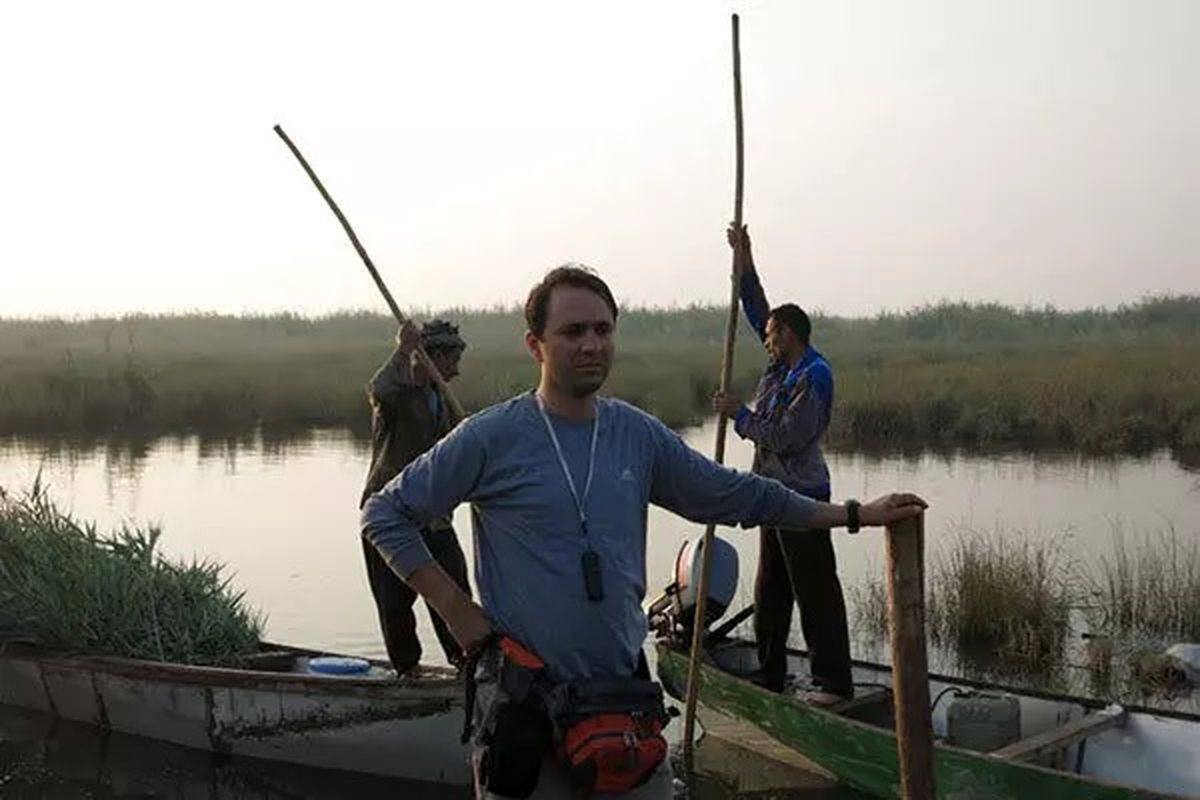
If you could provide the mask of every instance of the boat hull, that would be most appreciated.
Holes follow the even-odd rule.
[[[33,652],[0,653],[0,702],[107,729],[214,752],[419,781],[459,785],[471,783],[466,750],[460,742],[463,714],[461,687],[449,677],[408,680],[355,679],[237,669],[205,668],[121,659],[42,656]]]
[[[811,705],[799,699],[770,692],[707,663],[699,668],[699,703],[713,712],[749,723],[847,785],[879,798],[900,798],[900,788],[896,740],[893,731],[854,720]],[[935,749],[935,776],[938,797],[948,800],[1022,800],[1044,797],[1060,800],[1128,800],[1185,796],[1149,791],[939,744]],[[661,643],[658,648],[658,674],[668,692],[681,699],[686,689],[688,654]]]

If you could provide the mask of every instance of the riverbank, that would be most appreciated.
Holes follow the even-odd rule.
[[[815,317],[815,343],[833,362],[837,378],[836,412],[827,438],[830,446],[871,450],[929,447],[1052,449],[1098,454],[1143,453],[1163,446],[1192,461],[1200,446],[1200,297],[1153,299],[1113,310],[1066,312],[1049,309],[1016,310],[990,305],[942,305],[867,319]],[[311,319],[288,315],[237,317],[211,315],[149,316],[80,320],[0,320],[0,434],[152,434],[200,431],[233,434],[261,428],[280,432],[329,425],[363,433],[370,423],[362,387],[390,351],[394,325],[388,317],[361,313]],[[621,315],[619,356],[607,389],[678,426],[698,423],[705,415],[717,376],[725,312],[715,307],[672,310],[632,310]],[[531,386],[536,370],[521,343],[523,327],[518,310],[442,312],[459,323],[469,347],[455,388],[468,409],[476,409]],[[763,351],[743,322],[735,362],[735,384],[747,394],[764,364]]]

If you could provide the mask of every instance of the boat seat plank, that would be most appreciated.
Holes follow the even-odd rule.
[[[890,704],[892,695],[891,691],[883,688],[873,688],[870,690],[857,693],[855,697],[834,704],[826,707],[828,711],[842,715],[850,715],[865,708],[881,704],[886,702]]]
[[[1024,761],[1034,760],[1044,755],[1059,751],[1106,730],[1124,725],[1128,717],[1126,710],[1118,705],[1103,710],[1066,723],[1058,727],[1013,743],[992,753],[993,756],[1009,760]]]

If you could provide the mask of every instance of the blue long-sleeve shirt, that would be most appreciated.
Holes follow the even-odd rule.
[[[546,663],[553,679],[578,680],[632,675],[648,630],[642,606],[646,587],[646,529],[648,504],[657,504],[695,522],[803,527],[813,512],[812,502],[772,480],[724,468],[693,450],[657,419],[621,401],[597,399],[599,425],[594,475],[585,506],[588,521],[586,539],[576,507],[532,392],[473,415],[367,501],[362,514],[362,533],[402,578],[433,561],[419,533],[427,520],[446,514],[461,502],[470,501],[476,557],[475,576],[481,603],[496,628],[529,645]],[[579,492],[584,491],[592,422],[578,423],[550,415]],[[587,599],[580,558],[589,547],[599,554],[605,595],[599,603]]]
[[[736,417],[734,428],[738,435],[755,443],[754,472],[782,481],[791,488],[818,499],[828,497],[830,492],[829,472],[819,443],[830,421],[834,390],[833,370],[822,354],[810,345],[801,360],[793,368],[781,361],[773,361],[766,369],[757,386],[753,410],[744,406]],[[765,341],[770,308],[756,271],[743,272],[740,284],[741,301],[745,315],[761,340]]]

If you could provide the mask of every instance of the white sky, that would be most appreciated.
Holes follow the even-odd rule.
[[[547,268],[570,259],[597,266],[621,299],[646,304],[726,301],[729,257],[721,229],[732,214],[733,138],[728,13],[741,11],[748,164],[746,213],[771,299],[850,315],[945,298],[1075,306],[1117,303],[1158,292],[1200,292],[1200,2],[1077,0],[745,2],[525,3],[78,2],[5,2],[0,22],[0,316],[198,309],[319,312],[350,307],[384,308],[344,234],[270,126],[282,123],[344,209],[403,306],[490,305],[517,301]]]

